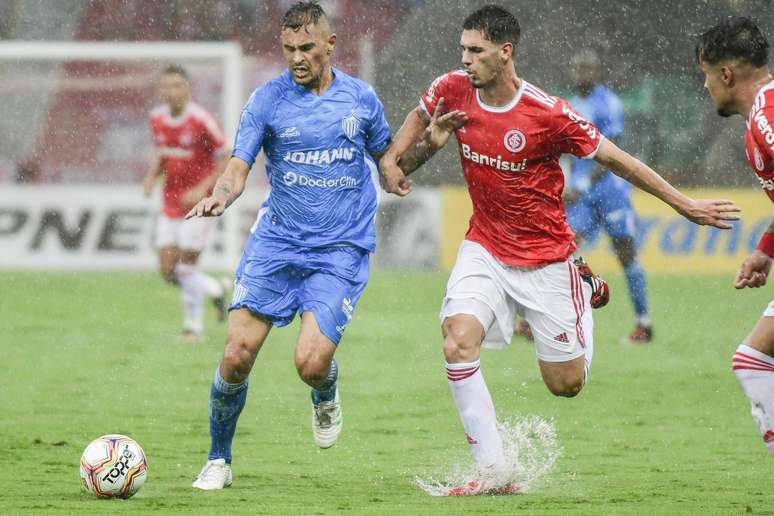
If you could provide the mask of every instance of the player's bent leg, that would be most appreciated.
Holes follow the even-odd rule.
[[[336,343],[326,336],[321,330],[314,312],[308,311],[301,314],[301,328],[295,351],[295,363],[299,376],[304,382],[312,387],[311,395],[313,408],[312,413],[312,426],[315,442],[320,448],[327,449],[335,444],[341,432],[343,420],[337,383],[338,371],[338,366],[333,357],[336,350]]]
[[[581,391],[585,382],[586,372],[586,357],[582,356],[566,362],[550,362],[539,360],[539,366],[545,384],[551,393],[556,396],[569,397],[576,397]]]
[[[732,367],[734,372],[751,404],[751,414],[757,425],[770,454],[774,456],[774,302],[772,302],[747,339],[737,349],[732,359]]]
[[[194,488],[206,490],[221,489],[230,485],[232,481],[231,466],[231,446],[238,418],[245,404],[248,386],[248,377],[257,355],[271,328],[272,323],[242,308],[230,312],[228,334],[223,357],[215,373],[210,393],[209,410],[211,444],[208,460],[193,484]]]
[[[477,313],[477,316],[465,313],[458,313],[445,318],[442,324],[444,340],[443,350],[446,360],[447,380],[465,432],[466,437],[481,477],[471,485],[452,487],[448,495],[471,494],[481,494],[502,488],[506,484],[510,484],[510,479],[504,478],[505,468],[502,440],[497,428],[497,421],[493,402],[480,369],[480,347],[485,335],[484,324],[489,327],[494,319],[494,315],[490,309],[487,317],[486,305],[475,300],[456,301],[470,304],[468,311]],[[453,310],[454,300],[445,307]],[[479,317],[487,319],[483,325]]]

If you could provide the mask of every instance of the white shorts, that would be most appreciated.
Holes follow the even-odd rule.
[[[763,316],[767,317],[771,317],[774,316],[774,301],[770,301],[767,307],[763,312]]]
[[[591,292],[589,285],[582,281],[575,265],[568,261],[550,264],[539,268],[526,268],[510,266],[501,263],[479,244],[465,240],[461,244],[455,265],[451,273],[440,315],[441,320],[456,314],[470,314],[477,318],[486,331],[484,347],[501,348],[510,343],[517,315],[523,316],[532,328],[536,353],[540,360],[548,362],[564,362],[583,356],[586,348],[593,346],[593,322],[589,300]]]
[[[183,250],[202,251],[207,245],[210,234],[217,223],[217,219],[213,217],[197,217],[189,219],[179,218],[170,218],[161,213],[157,222],[155,243],[158,248],[169,246],[175,246]]]

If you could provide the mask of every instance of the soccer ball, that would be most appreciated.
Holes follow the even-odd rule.
[[[98,497],[105,498],[128,498],[134,495],[145,482],[147,475],[147,463],[144,452],[138,443],[127,436],[115,434],[108,434],[100,437],[89,444],[83,452],[80,462],[80,474],[83,485],[86,490]]]

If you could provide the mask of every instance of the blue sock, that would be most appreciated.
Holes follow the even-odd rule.
[[[223,458],[229,465],[232,459],[231,448],[238,418],[245,404],[248,384],[247,380],[237,383],[228,383],[222,378],[218,366],[216,370],[211,389],[209,405],[209,411],[211,442],[211,446],[208,459],[213,460]]]
[[[338,375],[338,367],[334,358],[331,363],[330,369],[324,385],[320,390],[312,388],[311,395],[313,404],[318,405],[323,401],[333,401],[335,398],[336,386],[336,382]]]
[[[648,313],[647,306],[646,284],[644,272],[639,262],[635,260],[626,267],[624,269],[627,284],[629,292],[634,308],[635,313],[639,320],[647,320]]]

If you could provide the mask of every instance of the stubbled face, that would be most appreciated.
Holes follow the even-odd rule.
[[[288,28],[282,30],[281,37],[283,52],[293,79],[297,84],[312,88],[318,84],[325,69],[330,65],[331,55],[335,46],[336,36],[331,34],[326,24],[316,24],[314,25],[307,25],[296,30]]]
[[[462,64],[471,79],[474,88],[484,88],[499,76],[506,62],[505,57],[504,45],[494,43],[486,39],[481,31],[475,30],[463,30],[460,41],[462,52]]]
[[[160,79],[159,88],[159,93],[162,101],[168,104],[172,111],[179,111],[183,109],[188,101],[190,96],[190,86],[188,80],[184,77],[176,73],[162,75]]]
[[[705,76],[704,88],[708,91],[718,114],[723,117],[729,117],[737,113],[733,103],[733,99],[732,88],[728,85],[733,73],[727,63],[710,64],[701,60],[700,65],[701,69]]]

